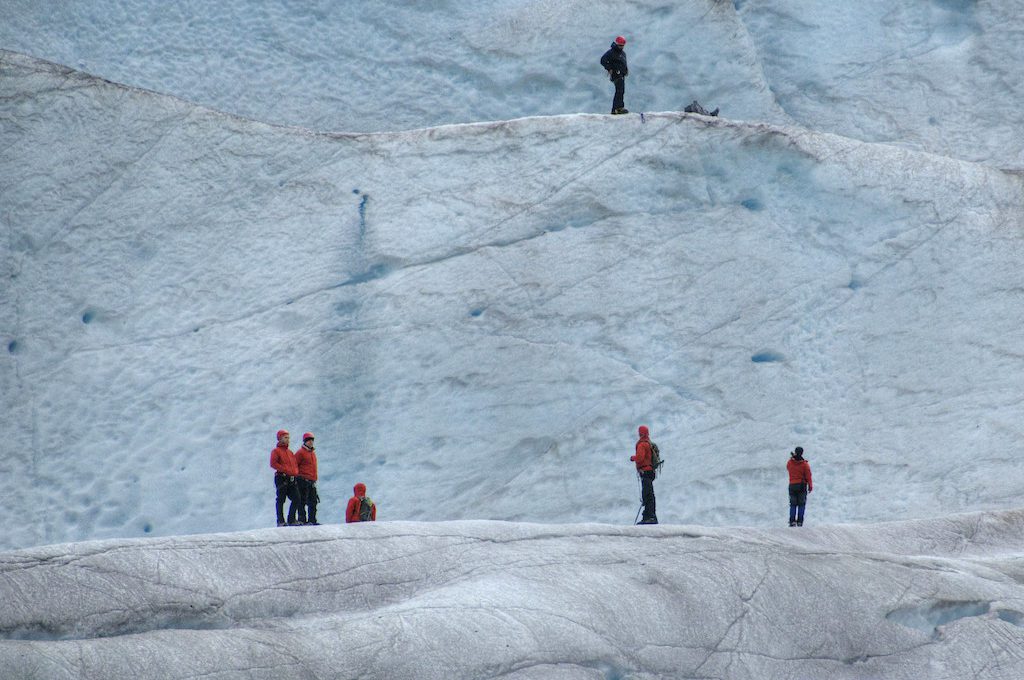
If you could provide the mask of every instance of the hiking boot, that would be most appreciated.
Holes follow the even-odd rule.
[[[283,521],[278,521],[277,524],[278,527],[286,526],[286,523]]]
[[[658,524],[658,522],[657,518],[644,518],[638,523],[642,525],[653,524]]]
[[[286,524],[289,526],[301,526],[303,523],[297,521],[293,521]]]
[[[798,520],[796,524],[797,527],[801,527],[803,526],[803,522],[802,520]]]
[[[793,527],[797,526],[797,525],[796,521],[792,520],[790,520],[789,523],[789,527]]]
[[[624,108],[619,108],[617,109],[613,109],[611,112],[612,115],[616,115],[627,114],[629,113],[628,109]]]

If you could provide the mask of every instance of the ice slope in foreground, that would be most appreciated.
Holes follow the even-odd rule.
[[[719,678],[762,680],[801,678],[916,680],[1014,679],[1024,676],[1024,569],[1020,549],[1024,536],[1024,510],[898,523],[766,530],[685,526],[532,525],[497,522],[395,523],[272,529],[240,533],[63,544],[0,554],[0,675],[6,678],[90,679],[181,678],[340,678],[394,680],[506,678],[512,679]]]
[[[625,117],[569,115],[371,135],[330,135],[243,120],[13,54],[0,52],[0,195],[1,473],[6,483],[0,544],[9,547],[83,539],[252,529],[274,523],[269,450],[278,427],[318,434],[323,519],[337,522],[355,481],[366,482],[385,519],[630,523],[638,503],[630,456],[638,423],[647,423],[669,462],[657,488],[662,522],[775,526],[786,517],[784,463],[793,445],[804,445],[818,481],[810,512],[813,521],[858,522],[1011,507],[1019,501],[1023,368],[1021,345],[1022,178],[984,166],[795,128],[667,113]]]

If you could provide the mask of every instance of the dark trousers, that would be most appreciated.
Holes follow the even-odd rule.
[[[652,470],[640,472],[641,482],[641,499],[644,506],[642,520],[649,520],[656,519],[656,502],[653,485],[655,474]]]
[[[613,111],[624,108],[624,87],[625,77],[614,78],[612,82],[613,82],[615,89],[612,107]]]
[[[283,506],[286,499],[290,501],[288,513],[288,523],[294,523],[296,520],[296,514],[298,503],[298,495],[294,479],[286,475],[280,474],[275,474],[276,498],[276,509],[277,521],[279,524],[284,523]]]
[[[795,483],[788,486],[790,505],[789,518],[790,522],[795,522],[802,523],[803,521],[807,496],[807,483]]]
[[[317,493],[315,481],[297,477],[296,481],[298,492],[299,503],[298,512],[298,521],[303,522],[315,523],[317,504],[319,499]]]

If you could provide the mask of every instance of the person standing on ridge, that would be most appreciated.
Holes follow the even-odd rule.
[[[810,465],[803,457],[803,448],[798,446],[791,454],[791,458],[787,463],[787,468],[789,479],[789,484],[788,488],[790,504],[789,517],[789,527],[802,527],[807,496],[813,489],[812,475]]]
[[[360,522],[365,521],[376,521],[376,506],[372,500],[366,496],[366,486],[362,483],[356,483],[354,486],[354,495],[349,499],[346,511],[346,523]]]
[[[295,480],[298,471],[295,456],[289,448],[290,434],[284,429],[277,431],[277,447],[271,451],[270,466],[275,470],[276,504],[277,526],[282,526],[286,524],[283,514],[283,506],[286,499],[290,500],[287,524],[292,525],[296,524],[296,514],[298,502]]]
[[[653,486],[655,475],[653,456],[648,427],[642,424],[638,429],[639,438],[635,446],[635,454],[629,459],[635,463],[637,473],[641,480],[642,489],[641,494],[643,506],[643,515],[639,524],[657,524],[656,507],[656,501]]]
[[[615,88],[611,113],[614,115],[630,113],[624,106],[624,80],[628,73],[627,59],[624,49],[627,40],[622,36],[617,36],[611,45],[609,50],[601,57],[600,62],[607,72]]]
[[[295,453],[297,472],[296,482],[299,502],[298,513],[298,522],[315,525],[319,524],[316,519],[318,496],[316,486],[318,474],[318,466],[314,443],[315,439],[313,433],[305,432],[303,436],[303,445]]]

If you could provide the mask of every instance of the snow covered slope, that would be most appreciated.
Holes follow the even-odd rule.
[[[224,0],[214,3],[190,0],[168,4],[136,0],[91,0],[87,3],[13,0],[0,25],[0,48],[26,53],[127,84],[175,95],[193,102],[267,122],[338,131],[384,131],[528,116],[610,111],[611,88],[598,60],[618,32],[629,36],[629,54],[638,66],[630,76],[628,103],[642,110],[680,110],[694,98],[726,103],[731,116],[778,122],[787,120],[766,84],[756,49],[730,2],[696,2],[553,0],[482,0],[470,3],[381,0],[371,3],[343,0],[294,3],[275,0]]]
[[[848,3],[822,3],[781,0],[760,1],[734,0],[741,22],[752,43],[776,103],[799,124],[860,139],[886,142],[1019,170],[1024,168],[1024,112],[1018,104],[1024,97],[1021,67],[1024,62],[1024,1],[927,0],[923,1],[862,0]]]
[[[680,110],[694,98],[721,109],[728,118],[797,124],[866,141],[886,142],[1008,168],[1024,169],[1024,108],[1023,0],[861,0],[841,4],[787,0],[696,0],[668,4],[659,0],[480,0],[472,3],[338,0],[296,3],[273,0],[155,3],[142,0],[91,0],[85,4],[51,0],[7,0],[0,28],[0,46],[258,120],[330,130],[378,131],[577,112],[607,112],[611,93],[596,60],[615,34],[626,35],[631,66],[626,105],[644,111]]]
[[[96,0],[86,3],[7,1],[0,13],[0,526],[0,677],[23,678],[654,678],[1015,679],[1023,676],[1022,512],[1019,506],[1024,411],[1022,322],[1024,237],[1021,0],[824,3],[490,0],[477,3]],[[318,434],[322,527],[274,529],[268,454],[278,427]],[[662,527],[630,528],[638,496],[629,456],[638,424],[648,424],[669,463],[656,485]],[[614,33],[630,37],[629,107],[659,114],[605,117],[611,92],[595,61]],[[805,528],[785,530],[785,461],[792,446],[804,445],[817,478]],[[383,522],[337,526],[355,481],[367,482]],[[722,120],[677,114],[693,98],[724,109]]]
[[[0,669],[7,678],[91,679],[180,678],[348,678],[394,680],[481,678],[585,680],[719,678],[765,680],[804,678],[917,680],[1014,679],[1024,676],[1024,661],[1018,651],[1024,642],[1024,575],[1020,559],[1024,513],[1016,511],[881,525],[778,529],[509,524],[500,522],[386,523],[56,545],[0,554]]]
[[[251,529],[273,522],[269,451],[278,427],[318,434],[324,519],[337,522],[354,481],[366,482],[385,519],[477,519],[630,522],[638,504],[630,456],[637,424],[649,424],[669,463],[658,485],[660,518],[671,523],[774,525],[786,515],[784,463],[793,445],[804,445],[818,480],[809,516],[817,523],[923,517],[947,511],[1010,507],[1019,502],[1023,367],[1020,337],[1024,208],[1021,177],[981,165],[789,127],[668,113],[621,117],[579,114],[378,134],[321,134],[240,119],[11,53],[0,53],[0,204],[3,292],[0,302],[3,473],[9,501],[0,506],[3,548],[78,539]]]

